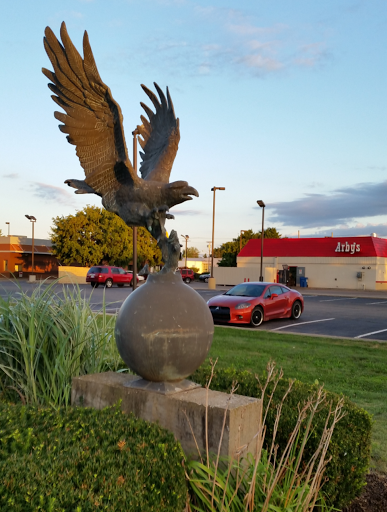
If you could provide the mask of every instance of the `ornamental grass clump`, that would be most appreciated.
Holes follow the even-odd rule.
[[[70,287],[61,286],[59,281],[50,282],[44,281],[34,289],[30,295],[21,289],[11,297],[0,298],[0,391],[4,395],[13,391],[18,393],[22,401],[27,404],[45,404],[57,407],[70,404],[71,394],[71,381],[73,377],[86,374],[118,369],[121,361],[114,340],[114,331],[115,317],[105,315],[105,301],[100,312],[92,309],[91,298],[84,298],[78,286]]]
[[[323,438],[327,420],[334,410],[340,403],[343,416],[333,430],[326,456],[328,462],[324,471],[324,482],[323,490],[328,502],[339,510],[349,505],[361,492],[366,482],[366,478],[370,465],[372,419],[369,413],[354,404],[347,398],[325,390],[325,399],[315,411],[307,441],[303,448],[301,467],[305,467],[313,458]],[[263,448],[269,452],[273,442],[277,449],[277,459],[282,456],[299,417],[299,405],[307,402],[310,396],[315,396],[319,389],[318,385],[312,385],[281,378],[268,383],[263,398],[263,404],[265,411],[265,440]],[[247,371],[239,371],[234,368],[216,368],[211,381],[211,389],[226,392],[231,388],[234,381],[238,381],[238,394],[251,397],[260,398],[262,393],[257,376]],[[196,382],[205,385],[212,366],[201,366],[191,378]],[[281,416],[279,421],[277,414],[280,406]],[[292,392],[287,393],[290,383]],[[300,434],[305,430],[301,425]]]
[[[283,376],[282,371],[276,372],[274,363],[268,363],[266,383],[260,386],[262,400],[271,383],[271,390],[268,394],[262,425],[257,426],[255,453],[249,453],[249,445],[242,446],[229,458],[219,457],[223,434],[223,430],[220,434],[218,454],[208,453],[208,447],[204,456],[198,452],[198,460],[189,460],[186,464],[186,476],[190,488],[191,502],[188,509],[202,512],[253,512],[304,512],[336,510],[332,505],[328,505],[323,492],[323,486],[325,482],[325,470],[329,460],[327,453],[335,426],[343,417],[343,399],[329,406],[329,412],[317,446],[311,458],[305,463],[304,456],[305,448],[313,432],[313,421],[317,411],[326,403],[327,397],[321,386],[302,403],[298,407],[297,419],[285,445],[280,451],[276,441],[276,436],[281,420],[282,409],[287,397],[291,392],[294,381],[290,381],[282,400],[277,404],[273,435],[269,446],[265,449],[266,420],[276,387]],[[212,364],[210,377],[205,385],[208,390],[214,375],[215,364]],[[233,382],[230,397],[238,390],[237,383]]]

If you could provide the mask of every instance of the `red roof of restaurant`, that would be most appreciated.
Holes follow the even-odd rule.
[[[346,257],[350,256],[359,257],[387,257],[387,240],[380,238],[369,236],[361,237],[346,237],[300,238],[264,239],[263,257]],[[238,255],[238,257],[260,257],[261,253],[261,239],[250,239]]]

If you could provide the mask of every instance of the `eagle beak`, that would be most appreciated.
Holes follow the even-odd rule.
[[[190,186],[188,186],[183,189],[183,191],[182,195],[185,199],[190,200],[194,199],[190,196],[194,196],[199,197],[199,194],[196,189]]]

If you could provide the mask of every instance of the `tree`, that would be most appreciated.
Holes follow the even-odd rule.
[[[198,258],[199,256],[199,249],[198,249],[195,247],[187,247],[187,257],[190,258]],[[185,250],[183,250],[182,255],[184,258],[185,256]]]
[[[236,259],[237,257],[237,253],[231,252],[226,252],[222,254],[222,259],[218,262],[218,266],[221,267],[236,267],[237,265]]]
[[[0,236],[4,236],[2,234],[2,230],[0,228]]]
[[[238,237],[229,242],[226,242],[214,250],[214,257],[222,259],[218,262],[218,266],[227,267],[236,267],[237,263],[236,262],[237,255],[240,251],[241,244],[243,248],[250,239],[261,239],[261,232],[254,233],[252,229],[249,229],[240,234]],[[280,238],[283,236],[273,227],[269,227],[264,230],[264,238]],[[242,245],[241,242],[241,235],[242,237]]]
[[[52,243],[53,254],[65,265],[77,263],[83,266],[91,266],[104,263],[112,265],[126,266],[133,261],[133,230],[127,226],[119,217],[102,208],[91,206],[87,206],[82,210],[73,215],[54,218],[50,236]],[[156,242],[145,228],[138,228],[137,248],[138,252],[138,264],[142,265],[147,259],[151,266],[161,263],[161,252]]]

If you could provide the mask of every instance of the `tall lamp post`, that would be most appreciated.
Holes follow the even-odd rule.
[[[133,236],[133,277],[132,282],[133,290],[135,290],[137,286],[137,226],[132,226]],[[137,174],[137,136],[139,133],[137,128],[132,132],[133,138],[133,167],[136,174]]]
[[[32,276],[34,272],[34,225],[37,219],[33,216],[27,215],[24,216],[32,223]]]
[[[187,268],[187,245],[189,237],[188,235],[181,235],[185,240],[185,268]]]
[[[260,272],[260,276],[259,280],[263,283],[263,250],[264,230],[264,212],[265,204],[262,200],[258,200],[257,203],[262,209],[262,221],[261,240],[261,253]]]
[[[210,262],[211,246],[212,241],[211,243],[211,241],[207,241],[208,253],[208,257],[207,266],[208,264],[207,272],[209,272],[210,268]]]
[[[5,222],[7,226],[8,224],[8,238],[10,235],[10,222]]]
[[[212,233],[212,241],[211,262],[211,275],[209,281],[209,288],[214,289],[215,289],[215,283],[213,275],[213,271],[214,249],[214,236],[215,214],[215,196],[216,190],[220,190],[224,191],[226,187],[214,187],[210,190],[213,191],[213,212]]]

